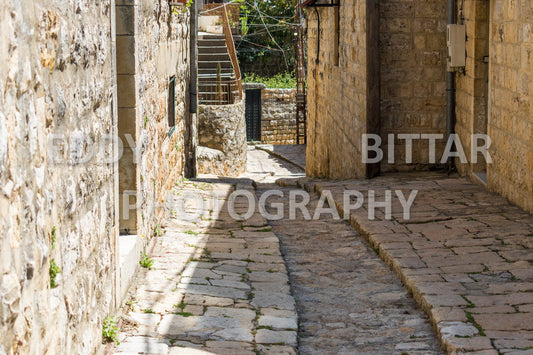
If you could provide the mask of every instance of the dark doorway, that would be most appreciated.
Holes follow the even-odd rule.
[[[247,141],[261,141],[261,89],[246,89],[246,94],[245,111],[246,123]]]

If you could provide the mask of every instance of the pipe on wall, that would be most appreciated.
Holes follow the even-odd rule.
[[[197,93],[198,87],[197,83],[198,77],[197,49],[198,27],[198,4],[199,0],[193,0],[193,1],[190,7],[190,33],[189,54],[190,60],[189,64],[190,68],[189,83],[189,113],[186,117],[185,146],[185,159],[184,176],[188,178],[195,178],[197,174],[196,163],[197,131],[198,91]]]
[[[317,56],[315,60],[315,62],[317,65],[320,61],[320,18],[318,9],[315,7],[314,9],[316,14],[317,20]]]
[[[446,95],[447,99],[446,114],[446,135],[447,141],[449,140],[451,135],[455,133],[455,94],[456,90],[455,85],[455,73],[452,69],[448,67],[446,75]],[[455,24],[455,0],[447,0],[447,24]],[[447,163],[447,170],[449,174],[454,168],[454,161],[452,157],[449,157]]]

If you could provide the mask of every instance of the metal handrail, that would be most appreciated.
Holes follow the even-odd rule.
[[[225,37],[226,44],[236,78],[238,89],[238,98],[242,100],[242,80],[241,73],[238,61],[232,32],[229,22],[227,7],[227,2],[222,8],[223,29]]]
[[[202,104],[209,105],[221,105],[234,104],[235,102],[236,96],[239,97],[238,89],[239,91],[239,82],[236,78],[231,80],[207,81],[203,80],[199,82],[199,87],[201,88],[199,91],[199,99]]]

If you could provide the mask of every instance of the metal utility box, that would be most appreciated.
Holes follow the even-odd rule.
[[[466,34],[465,25],[448,24],[447,29],[447,35],[448,63],[448,67],[454,68],[455,67],[464,67],[466,64]]]

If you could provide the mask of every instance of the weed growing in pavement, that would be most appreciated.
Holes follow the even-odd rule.
[[[50,280],[50,284],[51,288],[56,288],[57,286],[56,280],[57,274],[58,274],[62,271],[61,270],[55,261],[56,260],[52,258],[50,261],[49,270]]]
[[[118,330],[117,324],[114,318],[113,317],[109,317],[103,320],[102,333],[103,343],[106,343],[115,342],[118,346],[120,343],[118,339],[118,335],[119,329]]]
[[[141,259],[139,262],[139,263],[141,266],[150,270],[152,270],[152,268],[154,261],[153,259],[149,257],[144,253],[141,254]]]
[[[162,236],[163,234],[163,232],[160,227],[159,224],[156,224],[154,228],[154,235],[157,236]]]

